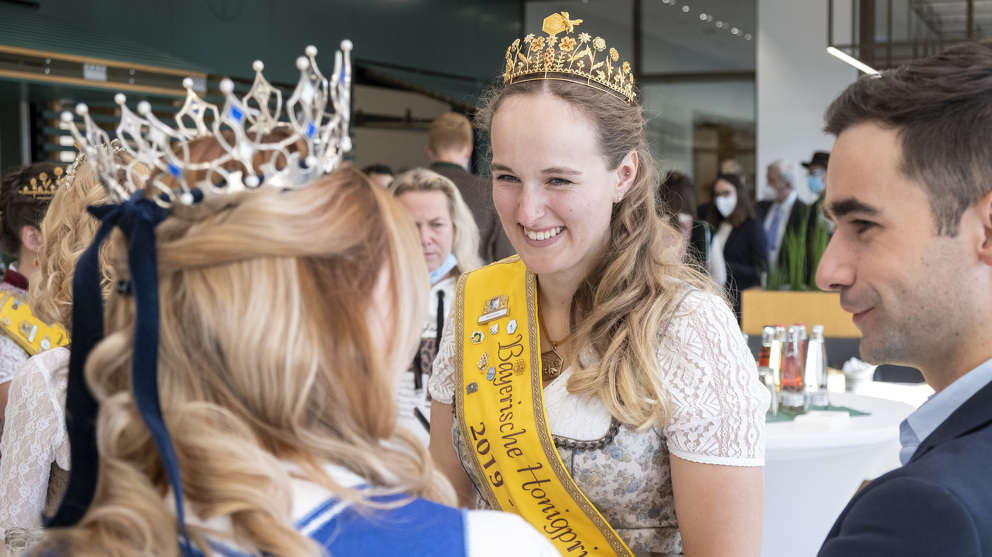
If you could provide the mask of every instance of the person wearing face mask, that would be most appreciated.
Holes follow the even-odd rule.
[[[740,291],[760,285],[760,274],[767,264],[768,252],[766,235],[761,223],[757,218],[753,204],[746,194],[738,177],[730,174],[720,174],[714,182],[711,188],[712,203],[704,219],[716,229],[718,245],[722,247],[727,270],[727,278],[724,285],[730,295],[737,318],[740,319]]]
[[[410,369],[401,381],[399,397],[399,422],[417,435],[424,445],[428,445],[429,435],[423,420],[429,415],[430,401],[425,388],[430,375],[445,321],[453,306],[456,282],[459,276],[482,266],[482,261],[478,255],[480,235],[472,213],[453,181],[431,170],[417,168],[399,175],[387,189],[400,203],[416,224],[424,257],[430,274],[431,289],[429,294],[428,313],[421,332],[420,344]],[[420,409],[420,416],[416,416],[415,409]]]
[[[834,226],[833,222],[825,218],[822,208],[822,203],[825,197],[827,170],[830,154],[830,152],[816,151],[809,162],[803,162],[802,165],[807,169],[808,175],[808,187],[813,194],[817,195],[817,199],[813,204],[815,212],[818,216],[818,223],[832,233]]]
[[[812,193],[818,196],[822,200],[825,188],[827,168],[830,154],[828,152],[816,151],[809,162],[803,162],[802,165],[808,170],[808,186]]]

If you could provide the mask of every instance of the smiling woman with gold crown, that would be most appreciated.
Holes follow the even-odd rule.
[[[731,311],[712,283],[680,259],[680,234],[656,216],[653,191],[659,177],[645,140],[645,121],[635,95],[630,67],[603,38],[579,31],[581,22],[562,12],[544,20],[544,36],[529,35],[507,49],[503,86],[491,93],[476,119],[491,134],[494,201],[504,228],[519,255],[462,276],[458,286],[452,326],[447,326],[430,384],[433,399],[431,453],[457,489],[461,502],[518,513],[544,533],[564,555],[758,555],[760,549],[766,392],[757,381],[756,367]]]
[[[354,170],[333,170],[349,147],[348,120],[351,44],[344,42],[330,83],[316,69],[314,48],[298,60],[302,80],[286,105],[289,124],[270,112],[272,90],[259,73],[248,97],[236,98],[229,79],[220,84],[227,101],[220,111],[190,93],[174,128],[164,125],[143,102],[133,114],[121,97],[120,145],[151,172],[145,179],[108,156],[106,136],[79,106],[86,130],[81,135],[67,112],[62,118],[116,204],[89,208],[102,222],[92,245],[81,257],[74,276],[73,336],[67,405],[72,471],[64,500],[48,524],[47,548],[56,554],[93,555],[462,556],[492,555],[494,546],[518,555],[550,557],[557,554],[550,543],[518,517],[504,513],[457,510],[440,504],[456,500],[450,486],[412,435],[397,427],[393,396],[396,381],[411,360],[425,312],[426,271],[411,221],[389,195]],[[128,239],[114,250],[116,285],[103,312],[97,258],[101,243],[116,227]],[[210,129],[202,114],[216,113]]]

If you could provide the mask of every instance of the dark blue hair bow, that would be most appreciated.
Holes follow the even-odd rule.
[[[97,484],[99,458],[96,441],[96,421],[98,405],[86,384],[84,373],[86,358],[104,334],[103,309],[99,248],[115,227],[120,228],[128,239],[127,251],[131,285],[136,307],[132,363],[132,387],[137,407],[157,446],[165,472],[174,492],[182,552],[189,553],[189,543],[185,528],[183,493],[178,463],[172,441],[163,419],[158,389],[157,368],[160,316],[155,234],[155,227],[167,217],[167,211],[139,191],[123,204],[89,207],[88,211],[101,220],[101,225],[92,243],[82,255],[77,265],[73,279],[73,317],[66,406],[66,422],[70,445],[71,467],[69,482],[59,509],[45,524],[50,527],[72,526],[80,521],[92,502]]]

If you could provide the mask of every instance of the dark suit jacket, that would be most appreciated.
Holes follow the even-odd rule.
[[[811,234],[810,223],[806,218],[809,206],[797,199],[794,203],[789,214],[782,240],[791,232],[798,235],[805,225],[808,240]],[[759,201],[756,205],[757,218],[763,229],[766,217],[773,204],[771,200]],[[781,266],[783,263],[783,251],[785,250],[780,249],[777,262]],[[772,246],[768,245],[768,250],[771,251]]]
[[[971,397],[929,436],[924,440],[907,464],[874,480],[853,498],[831,529],[819,553],[819,557],[871,556],[876,557],[950,556],[958,557],[992,556],[992,383]]]
[[[475,175],[454,164],[442,162],[434,162],[429,169],[452,180],[459,189],[464,201],[472,211],[479,229],[480,237],[480,256],[485,264],[500,260],[515,254],[515,250],[504,232],[492,200],[492,188],[491,181],[481,176]]]
[[[723,251],[728,273],[728,289],[734,305],[735,312],[740,320],[740,291],[749,288],[760,285],[760,274],[767,266],[767,239],[763,228],[758,220],[753,218],[748,218],[738,226],[732,229],[724,245]]]

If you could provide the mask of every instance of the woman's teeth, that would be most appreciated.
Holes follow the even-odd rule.
[[[554,237],[562,231],[564,227],[557,227],[555,228],[540,232],[536,232],[525,229],[526,234],[530,239],[538,241],[545,240]]]

